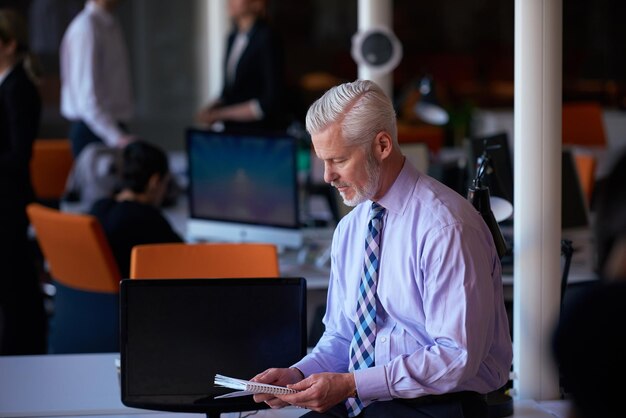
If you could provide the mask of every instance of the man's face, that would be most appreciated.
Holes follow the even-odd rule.
[[[228,7],[229,15],[233,18],[239,18],[246,15],[258,15],[263,9],[264,5],[263,1],[259,0],[228,0]]]
[[[361,146],[347,146],[341,134],[341,129],[338,124],[334,124],[322,132],[311,137],[316,154],[324,163],[324,180],[338,190],[345,204],[349,206],[355,206],[373,197],[378,192],[380,176],[380,165],[374,156],[370,148],[365,148]]]

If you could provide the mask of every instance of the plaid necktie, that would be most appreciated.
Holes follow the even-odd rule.
[[[361,278],[360,290],[357,303],[357,323],[355,323],[355,332],[350,347],[350,359],[349,372],[374,366],[374,348],[376,332],[376,288],[378,276],[379,260],[379,245],[382,220],[385,210],[382,206],[375,202],[372,205],[365,244],[365,259],[363,272]],[[358,398],[347,398],[346,405],[349,417],[357,416],[364,406]]]

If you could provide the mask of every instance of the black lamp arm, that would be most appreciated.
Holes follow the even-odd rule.
[[[468,190],[467,198],[478,211],[487,225],[493,238],[500,259],[507,253],[507,247],[498,224],[491,209],[489,188],[482,185],[482,179],[488,169],[490,161],[488,155],[485,151],[481,157],[481,161],[477,170],[476,175],[471,185]]]

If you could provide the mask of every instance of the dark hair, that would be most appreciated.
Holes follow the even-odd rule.
[[[146,190],[150,177],[156,173],[162,178],[169,172],[167,156],[164,151],[158,147],[143,140],[138,140],[128,144],[124,149],[123,154],[121,177],[121,189],[129,189],[136,193],[141,193]]]
[[[615,243],[621,239],[626,238],[626,195],[623,191],[626,178],[626,151],[623,150],[619,158],[612,166],[612,168],[607,176],[599,180],[597,184],[594,198],[595,216],[596,264],[597,272],[603,276],[605,272],[606,263]]]

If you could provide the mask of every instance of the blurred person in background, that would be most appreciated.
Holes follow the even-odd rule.
[[[35,83],[38,76],[35,63],[29,52],[29,48],[26,23],[21,15],[10,9],[0,9],[0,188],[2,194],[0,204],[0,355],[42,354],[46,352],[46,318],[43,295],[37,272],[34,253],[28,239],[27,233],[29,222],[26,212],[26,205],[35,199],[30,174],[30,164],[33,143],[38,134],[41,114],[41,98]]]
[[[71,22],[62,39],[60,50],[61,92],[61,114],[71,122],[69,135],[72,145],[72,152],[76,158],[86,145],[93,142],[102,142],[111,147],[123,147],[135,138],[126,132],[126,126],[133,114],[133,98],[127,49],[120,24],[113,13],[120,0],[88,0],[84,8]]]
[[[102,225],[111,247],[122,277],[129,278],[131,250],[136,245],[143,244],[173,242],[182,242],[181,238],[173,229],[159,209],[165,196],[170,176],[167,157],[159,147],[142,140],[136,140],[125,147],[123,152],[119,190],[114,197],[100,199],[91,207],[90,214],[96,216]]]
[[[222,93],[219,99],[203,108],[197,115],[198,122],[214,127],[216,122],[223,124],[223,128],[241,128],[282,129],[286,127],[283,103],[284,99],[284,61],[282,43],[266,18],[267,0],[228,0],[228,12],[233,22],[233,28],[228,37],[224,71],[225,77]]]
[[[622,152],[621,156],[616,160],[607,176],[597,182],[594,194],[595,205],[594,230],[596,263],[599,280],[586,286],[585,290],[578,293],[562,312],[552,337],[552,351],[560,376],[563,393],[572,400],[571,418],[590,418],[594,417],[615,418],[623,416],[622,397],[623,377],[626,373],[626,367],[621,358],[626,351],[626,334],[622,321],[626,316],[626,196],[623,192],[626,179],[626,152]]]

